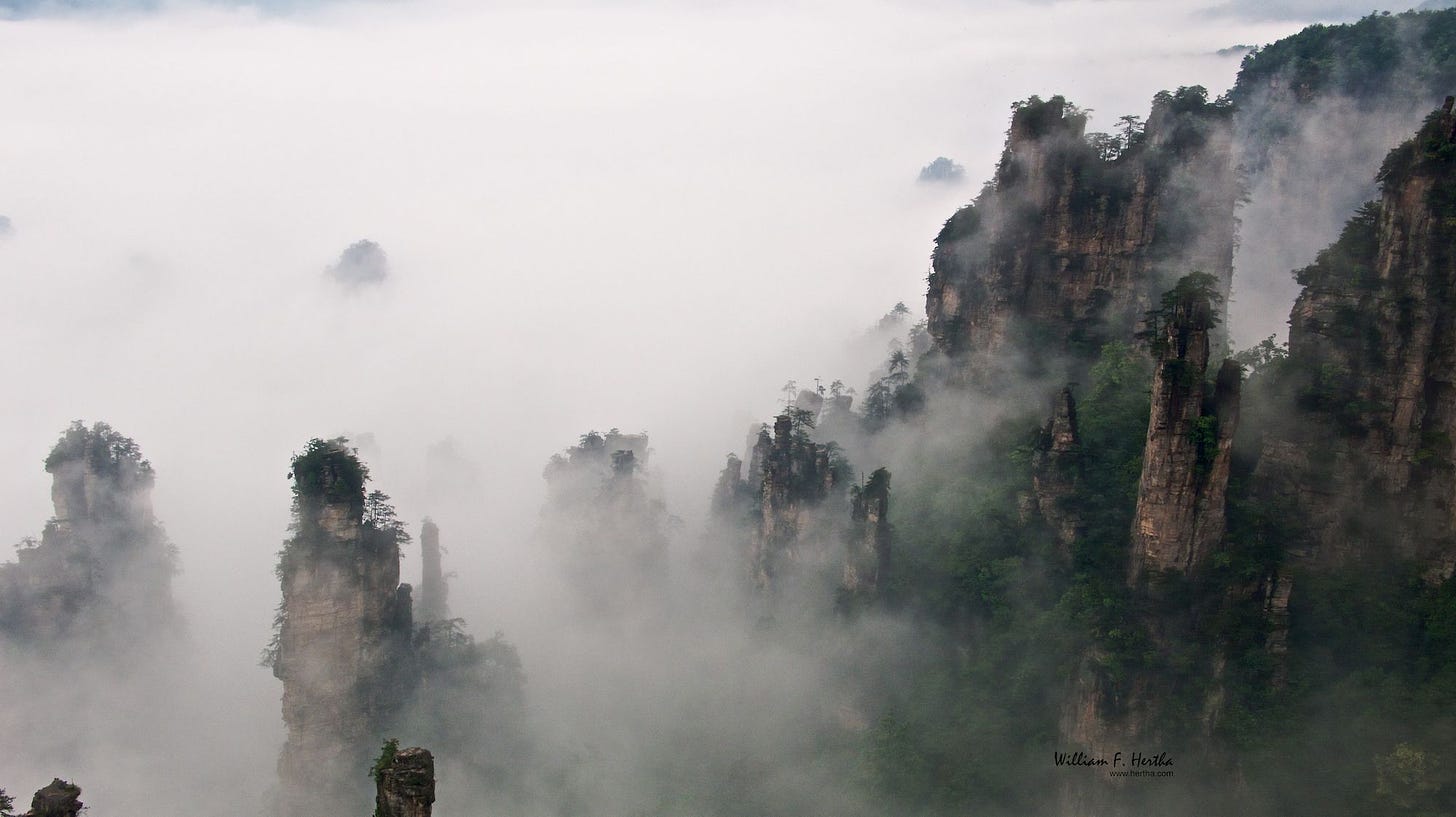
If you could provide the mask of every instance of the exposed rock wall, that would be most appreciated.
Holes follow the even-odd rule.
[[[1132,532],[1131,580],[1135,582],[1145,571],[1174,571],[1186,574],[1198,567],[1223,537],[1232,441],[1236,430],[1242,369],[1230,359],[1223,362],[1210,395],[1206,382],[1214,314],[1209,298],[1201,292],[1175,290],[1169,311],[1153,342],[1157,357],[1151,392],[1151,408]]]
[[[956,369],[961,379],[993,384],[1002,373],[1042,369],[1062,357],[1086,361],[1108,340],[1131,337],[1139,317],[1178,276],[1195,269],[1214,275],[1225,294],[1231,277],[1237,180],[1231,162],[1231,107],[1206,101],[1199,88],[1156,97],[1144,131],[1133,130],[1113,148],[1095,146],[1085,136],[1086,116],[1060,97],[1032,98],[1016,107],[997,176],[976,201],[951,217],[937,237],[927,295],[928,328],[939,350],[959,359]]]
[[[283,683],[282,711],[288,735],[278,765],[282,787],[280,810],[287,816],[341,813],[358,798],[356,778],[367,765],[367,751],[386,731],[413,688],[414,661],[410,643],[412,629],[409,586],[399,584],[399,553],[395,534],[365,521],[364,480],[368,475],[352,451],[339,441],[314,443],[293,465],[297,533],[284,547],[279,567],[283,598],[274,673]]]
[[[1416,137],[1391,152],[1382,171],[1382,197],[1351,220],[1338,242],[1297,275],[1304,288],[1290,316],[1289,362],[1282,377],[1296,407],[1292,418],[1266,435],[1256,474],[1258,487],[1287,499],[1307,532],[1291,547],[1291,567],[1334,565],[1369,559],[1410,558],[1425,566],[1433,581],[1449,577],[1456,566],[1456,307],[1456,120],[1450,97],[1443,108],[1430,116]]]
[[[388,762],[374,770],[376,785],[376,800],[375,817],[430,817],[435,796],[434,758],[429,751],[418,747],[411,747],[396,752]]]

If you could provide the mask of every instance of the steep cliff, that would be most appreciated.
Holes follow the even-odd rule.
[[[994,383],[1000,373],[1048,368],[1059,355],[1086,362],[1108,340],[1131,337],[1139,318],[1176,277],[1193,268],[1211,273],[1226,293],[1231,276],[1237,179],[1231,161],[1231,107],[1223,101],[1209,102],[1201,87],[1156,96],[1145,129],[1128,117],[1122,136],[1086,135],[1086,115],[1059,96],[1046,100],[1034,97],[1015,106],[1005,150],[994,178],[975,202],[951,216],[937,237],[926,301],[929,330],[939,350],[957,359],[953,374],[969,381]]]
[[[1380,173],[1381,199],[1362,208],[1335,244],[1296,276],[1304,288],[1290,316],[1289,356],[1274,375],[1293,400],[1296,414],[1266,435],[1256,475],[1262,487],[1288,499],[1302,521],[1303,532],[1289,554],[1297,562],[1333,566],[1369,560],[1410,559],[1424,566],[1433,582],[1449,577],[1456,566],[1456,367],[1456,250],[1456,120],[1450,97],[1443,108],[1430,116],[1416,137],[1392,151]]]
[[[1162,310],[1151,312],[1148,333],[1156,359],[1151,390],[1151,408],[1133,524],[1129,580],[1135,582],[1146,571],[1174,571],[1186,574],[1199,566],[1219,542],[1224,532],[1225,506],[1232,443],[1237,425],[1241,367],[1225,359],[1211,388],[1207,382],[1211,332],[1217,324],[1215,282],[1207,275],[1191,274],[1163,297]]]
[[[398,715],[415,682],[416,668],[411,643],[410,587],[399,583],[399,544],[402,532],[378,492],[366,499],[367,470],[343,439],[329,441],[315,440],[293,460],[294,536],[286,542],[277,567],[283,595],[272,671],[283,683],[283,716],[288,735],[277,766],[282,784],[280,811],[291,816],[343,813],[358,799],[356,777],[367,764],[367,753]]]
[[[44,463],[52,478],[52,500],[56,515],[46,524],[40,539],[18,549],[18,561],[0,565],[0,633],[18,641],[55,645],[59,639],[85,635],[96,649],[121,655],[134,650],[177,626],[170,586],[175,567],[175,552],[153,514],[150,496],[155,474],[135,443],[101,422],[88,429],[78,421],[65,431]]]

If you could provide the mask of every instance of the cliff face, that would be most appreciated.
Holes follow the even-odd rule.
[[[430,817],[435,796],[434,758],[429,751],[418,747],[410,747],[387,755],[373,768],[376,785],[376,800],[375,817]]]
[[[1206,383],[1211,332],[1216,322],[1209,293],[1190,285],[1192,275],[1166,296],[1160,324],[1149,329],[1156,358],[1151,393],[1151,409],[1133,525],[1130,580],[1134,582],[1146,571],[1192,572],[1209,554],[1223,537],[1231,448],[1237,421],[1242,368],[1231,360],[1224,361],[1211,392]]]
[[[356,777],[366,765],[367,747],[375,744],[401,709],[413,685],[414,662],[409,640],[412,629],[409,586],[400,584],[397,533],[375,519],[366,520],[364,486],[367,472],[342,441],[315,442],[293,462],[296,532],[281,554],[279,572],[283,595],[274,673],[283,683],[283,716],[288,736],[279,761],[283,813],[297,815],[338,813],[357,799]]]
[[[20,641],[43,643],[83,634],[94,638],[98,647],[128,652],[159,632],[176,626],[170,585],[176,562],[173,549],[153,514],[150,495],[155,475],[134,442],[100,422],[88,429],[78,421],[66,431],[44,464],[52,476],[52,498],[55,514],[36,543],[19,549],[17,562],[0,565],[0,632]]]
[[[1416,137],[1391,152],[1381,172],[1382,197],[1352,218],[1338,242],[1296,276],[1304,288],[1290,316],[1289,360],[1278,374],[1296,404],[1294,419],[1267,434],[1255,474],[1260,487],[1288,499],[1305,529],[1291,554],[1294,565],[1332,566],[1368,559],[1411,559],[1424,566],[1431,580],[1448,578],[1456,566],[1456,326],[1456,250],[1456,121],[1449,96],[1443,109],[1430,116]]]
[[[929,330],[940,350],[959,359],[958,375],[972,381],[991,381],[1014,366],[1040,368],[1053,356],[1091,357],[1105,341],[1131,336],[1141,315],[1174,279],[1194,268],[1212,274],[1226,293],[1231,276],[1237,184],[1231,163],[1231,107],[1207,101],[1201,88],[1156,96],[1145,130],[1129,126],[1122,137],[1086,138],[1086,116],[1059,96],[1043,101],[1035,97],[1016,106],[1005,151],[994,180],[974,203],[952,216],[937,238],[926,301]]]

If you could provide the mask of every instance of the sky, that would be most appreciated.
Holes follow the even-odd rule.
[[[288,460],[311,438],[349,434],[412,528],[428,513],[440,524],[457,577],[451,600],[479,634],[503,628],[531,666],[529,585],[516,580],[528,564],[546,460],[592,428],[651,434],[651,468],[670,510],[689,527],[701,521],[722,458],[775,411],[784,381],[842,380],[861,389],[886,350],[865,332],[899,300],[921,316],[931,243],[943,220],[977,192],[998,157],[1014,99],[1060,93],[1093,111],[1092,128],[1111,129],[1121,113],[1144,114],[1156,90],[1199,83],[1220,94],[1232,83],[1240,57],[1215,51],[1290,35],[1309,19],[1340,19],[1340,4],[1282,4],[1289,14],[1139,0],[1050,2],[620,3],[361,2],[274,6],[168,3],[147,12],[99,13],[0,1],[0,111],[0,212],[11,226],[0,234],[0,377],[8,397],[0,448],[0,542],[36,535],[52,511],[42,459],[70,420],[105,421],[137,441],[156,469],[155,511],[181,552],[176,591],[210,678],[236,692],[217,726],[260,736],[236,761],[240,780],[269,776],[281,736],[276,681],[256,664],[279,594],[272,567],[289,522]],[[388,259],[384,282],[354,285],[329,272],[359,240],[375,241]],[[940,155],[967,167],[960,185],[916,184],[919,169]]]

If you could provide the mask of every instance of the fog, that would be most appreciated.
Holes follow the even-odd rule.
[[[52,512],[43,458],[71,419],[104,420],[136,440],[158,473],[153,505],[181,556],[175,588],[194,654],[174,668],[167,721],[143,737],[141,758],[119,763],[102,708],[70,712],[95,743],[65,769],[10,751],[0,762],[0,784],[26,795],[56,775],[77,780],[97,813],[135,811],[153,776],[205,781],[208,802],[177,804],[178,813],[243,814],[271,784],[282,734],[278,683],[257,664],[280,592],[272,567],[289,521],[288,459],[311,438],[348,434],[413,531],[427,513],[441,526],[454,611],[482,638],[499,628],[519,647],[533,704],[569,700],[592,712],[569,655],[590,654],[591,631],[554,631],[562,591],[533,537],[545,495],[545,461],[592,429],[651,434],[650,478],[678,525],[672,558],[692,552],[723,457],[777,410],[784,380],[863,383],[885,354],[884,339],[864,334],[897,300],[921,315],[931,241],[943,220],[974,194],[999,155],[1011,100],[1057,92],[1094,111],[1092,128],[1109,129],[1164,88],[1202,83],[1218,94],[1232,83],[1239,59],[1215,50],[1292,34],[1303,21],[1251,21],[1201,6],[1145,3],[507,4],[320,4],[277,15],[250,8],[171,4],[153,14],[60,14],[0,22],[1,209],[13,227],[0,241],[2,372],[10,407],[0,438],[0,541],[35,535]],[[376,241],[389,260],[384,279],[345,285],[328,272],[360,240]],[[791,656],[758,670],[738,695],[783,685],[790,696],[814,687],[814,671]],[[683,649],[685,671],[726,661],[742,633]],[[940,155],[967,167],[964,184],[916,184],[918,170]],[[406,549],[406,581],[418,573],[418,548]]]

